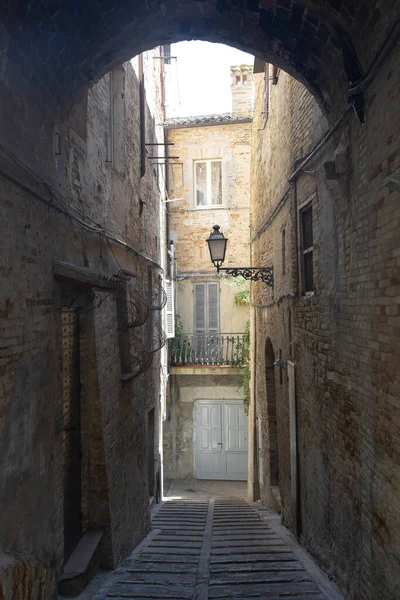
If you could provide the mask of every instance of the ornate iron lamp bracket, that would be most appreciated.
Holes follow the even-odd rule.
[[[217,272],[223,271],[227,274],[234,277],[241,276],[246,280],[257,281],[261,281],[272,287],[273,285],[273,266],[269,267],[261,268],[252,267],[222,268],[217,266]]]

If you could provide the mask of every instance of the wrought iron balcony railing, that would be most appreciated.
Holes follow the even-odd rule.
[[[208,365],[223,366],[221,365],[238,366],[243,365],[244,359],[244,333],[225,333],[216,335],[198,334],[183,334],[170,340],[170,362],[172,366]]]

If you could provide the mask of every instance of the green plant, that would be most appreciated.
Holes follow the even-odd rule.
[[[234,299],[234,304],[237,306],[249,306],[250,304],[250,290],[243,290],[236,293],[235,292]]]
[[[248,319],[246,323],[244,338],[243,341],[243,367],[242,380],[244,391],[244,406],[246,415],[248,415],[250,402],[250,322]]]
[[[179,314],[175,314],[175,337],[171,341],[172,356],[175,361],[179,361],[180,357],[184,358],[188,358],[194,356],[195,352],[191,347],[187,337],[185,337],[184,332],[183,323]]]
[[[234,304],[237,306],[250,306],[250,292],[249,285],[248,281],[244,279],[245,278],[241,276],[237,276],[239,277],[234,278],[232,282],[229,282],[229,284],[241,288],[245,287],[234,294]]]

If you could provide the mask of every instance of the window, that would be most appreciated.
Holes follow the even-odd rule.
[[[174,301],[174,285],[172,280],[165,280],[165,289],[167,297],[167,301],[165,309],[165,327],[166,335],[167,339],[175,337],[175,324]]]
[[[286,243],[286,233],[284,228],[281,233],[282,238],[281,241],[282,257],[281,261],[282,275],[284,276],[286,273],[286,251],[285,253],[286,247],[285,249]]]
[[[196,283],[194,286],[194,332],[197,334],[212,335],[218,335],[219,331],[219,282],[208,282],[206,283]]]
[[[236,84],[239,85],[240,83],[240,79],[241,81],[240,75],[236,75]]]
[[[245,85],[247,85],[247,76],[248,75],[244,74],[242,76],[242,83]]]
[[[219,160],[209,160],[205,161],[195,161],[195,207],[205,207],[222,205],[222,162]]]
[[[300,212],[301,238],[302,271],[303,293],[312,292],[314,289],[313,266],[313,236],[312,213],[312,206],[310,205]]]

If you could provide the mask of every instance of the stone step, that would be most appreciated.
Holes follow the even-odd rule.
[[[98,555],[99,545],[104,532],[100,529],[93,529],[85,532],[65,565],[63,573],[58,582],[58,588],[59,594],[67,596],[75,596],[83,590],[93,578],[97,572],[99,566]]]

